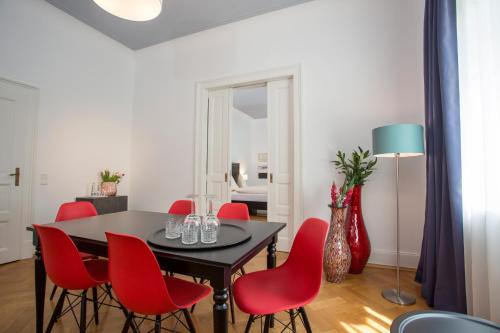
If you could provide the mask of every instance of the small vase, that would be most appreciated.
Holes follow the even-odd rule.
[[[101,187],[101,193],[105,195],[106,196],[116,196],[117,192],[117,184],[114,182],[102,182]]]
[[[331,282],[340,283],[344,281],[349,270],[351,259],[350,249],[345,236],[345,215],[346,207],[342,208],[332,208],[332,211],[329,231],[325,245],[324,254],[324,260],[323,265],[327,281]]]
[[[364,222],[362,211],[361,199],[362,193],[362,185],[356,185],[353,190],[352,200],[347,213],[346,232],[347,240],[350,248],[351,256],[351,265],[349,271],[352,274],[361,274],[371,254],[371,246],[368,234]]]

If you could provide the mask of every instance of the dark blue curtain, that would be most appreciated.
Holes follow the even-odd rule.
[[[416,276],[416,280],[422,284],[422,294],[428,304],[436,309],[466,313],[463,231],[462,224],[461,162],[459,90],[457,49],[456,4],[455,0],[426,0],[424,27],[424,60],[426,149],[427,185],[426,208],[424,234],[420,260]]]

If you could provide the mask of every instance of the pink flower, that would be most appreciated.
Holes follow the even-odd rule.
[[[338,193],[337,188],[335,182],[333,182],[331,188],[331,197],[332,203],[335,207],[336,201],[337,203]]]

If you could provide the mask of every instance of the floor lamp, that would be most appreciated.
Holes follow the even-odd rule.
[[[415,297],[400,290],[400,228],[399,197],[399,158],[406,157],[420,156],[424,154],[423,129],[422,125],[412,124],[398,124],[375,128],[372,132],[374,156],[381,157],[388,157],[395,158],[396,164],[396,196],[397,228],[396,232],[397,236],[397,288],[383,289],[382,296],[390,302],[401,305],[410,305],[416,302]]]

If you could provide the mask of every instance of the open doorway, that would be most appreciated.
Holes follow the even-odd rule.
[[[289,251],[293,239],[302,222],[300,118],[300,78],[297,66],[197,83],[195,167],[195,176],[194,193],[214,195],[213,208],[216,213],[222,204],[233,201],[251,203],[252,220],[262,219],[266,221],[286,223],[286,227],[278,235],[277,247],[278,251]],[[248,130],[253,126],[247,126],[242,130],[233,129],[234,115],[253,122],[266,122],[265,134],[261,133],[260,138],[267,137],[267,146],[258,146],[248,149],[250,143],[240,143],[244,139],[251,139],[252,135]],[[248,115],[253,111],[242,112],[241,95],[245,95],[257,104],[261,104],[261,113],[265,109],[265,116]],[[234,185],[241,187],[250,187],[262,193],[244,193],[244,199],[240,196]],[[204,200],[198,200],[197,209],[203,212],[205,208]],[[232,137],[235,131],[248,133],[244,136]],[[267,202],[265,202],[266,194],[263,185],[267,185]],[[262,131],[264,127],[256,125]],[[244,158],[238,154],[249,156]],[[256,200],[258,194],[261,198]],[[238,109],[239,113],[232,109]]]
[[[231,202],[247,204],[252,220],[267,221],[268,197],[268,128],[267,105],[267,85],[262,85],[233,88],[233,106],[231,112],[230,149],[231,171],[231,187],[230,196]]]

